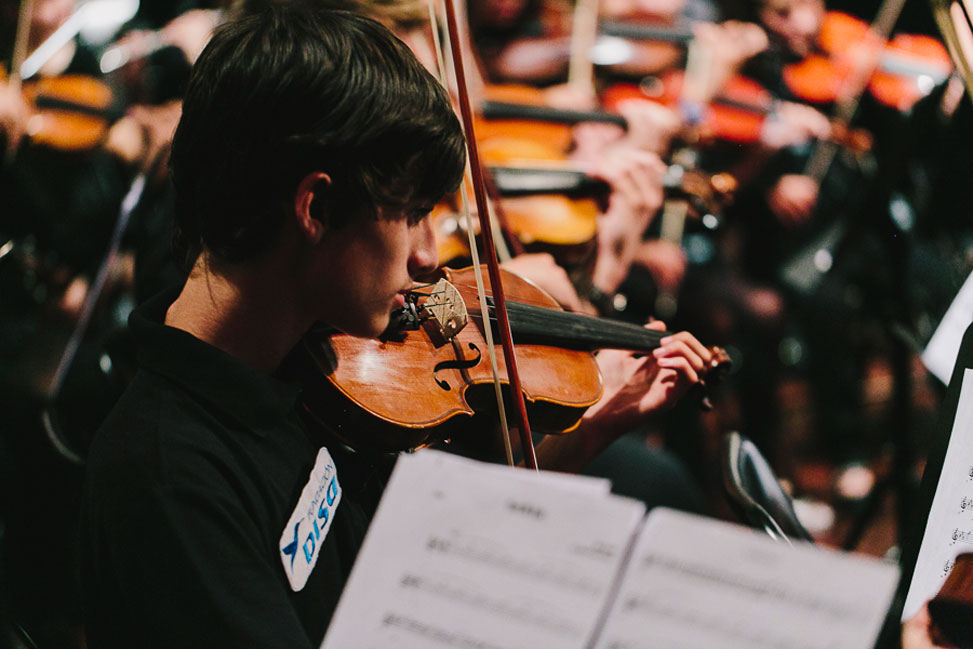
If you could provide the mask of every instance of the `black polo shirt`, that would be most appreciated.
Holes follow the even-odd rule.
[[[129,322],[139,343],[140,370],[95,439],[89,454],[82,521],[82,562],[88,646],[94,649],[113,647],[301,648],[319,646],[385,484],[388,466],[377,467],[335,447],[330,449],[343,493],[306,584],[298,593],[292,589],[284,569],[280,540],[308,482],[321,445],[297,413],[300,385],[288,384],[247,365],[187,333],[161,324],[175,292],[144,305]]]

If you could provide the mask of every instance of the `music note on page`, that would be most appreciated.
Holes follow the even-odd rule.
[[[954,528],[951,534],[951,545],[958,543],[973,544],[973,530],[962,530],[958,528]]]
[[[947,560],[943,565],[942,576],[943,581],[948,577],[952,570],[955,564],[955,560]]]

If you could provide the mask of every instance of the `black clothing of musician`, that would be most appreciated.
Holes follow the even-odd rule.
[[[389,467],[365,460],[332,444],[326,449],[335,464],[340,500],[331,503],[329,530],[314,536],[314,528],[291,521],[322,445],[298,415],[299,384],[285,382],[248,365],[184,332],[161,323],[175,293],[170,291],[147,303],[133,314],[130,325],[139,345],[140,372],[96,439],[91,451],[85,503],[84,560],[89,647],[197,646],[308,647],[319,645],[382,491]],[[285,569],[319,545],[315,566],[300,591],[292,589]]]
[[[379,495],[384,471],[315,438],[297,415],[298,388],[275,378],[287,354],[315,322],[325,322],[352,335],[377,336],[417,275],[434,270],[436,257],[430,220],[423,216],[442,195],[458,186],[465,160],[462,134],[444,90],[387,29],[369,19],[292,0],[219,29],[195,65],[171,155],[179,240],[193,269],[180,292],[149,303],[132,317],[132,326],[140,345],[140,370],[93,442],[89,456],[82,519],[83,584],[89,647],[318,647]]]

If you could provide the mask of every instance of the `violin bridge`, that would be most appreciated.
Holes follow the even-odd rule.
[[[468,315],[465,303],[462,296],[456,287],[444,279],[440,279],[423,306],[431,316],[431,320],[445,340],[450,340],[464,328],[468,322]]]

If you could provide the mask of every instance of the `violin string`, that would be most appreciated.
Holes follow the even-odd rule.
[[[549,303],[541,303],[537,301],[532,301],[512,300],[508,299],[508,306],[512,305],[514,306],[521,305],[531,307],[541,308],[559,313],[575,313],[573,312],[559,312],[550,308]],[[463,284],[451,284],[461,293],[475,294],[475,287]],[[487,315],[486,320],[494,323],[499,319],[494,315],[495,311],[495,306],[491,304],[487,304]],[[476,316],[483,318],[483,309],[469,312]],[[443,293],[448,291],[436,291],[428,293],[429,296]],[[491,294],[487,291],[486,296],[491,298]],[[665,332],[666,335],[672,332]],[[593,319],[600,320],[598,317]],[[580,315],[588,315],[586,314],[577,314]],[[428,295],[424,293],[421,295]]]
[[[422,292],[413,290],[409,292],[429,298],[435,295],[444,294],[448,292],[447,290],[426,292]],[[533,304],[526,302],[508,300],[508,302],[515,304],[522,304],[530,306],[547,306],[542,304]],[[495,311],[495,307],[492,304],[488,304],[487,307],[491,315]],[[475,292],[472,287],[467,287],[466,293],[474,294]],[[496,321],[496,317],[492,315],[490,317],[490,321]],[[492,295],[488,292],[486,297],[492,297]],[[458,287],[465,286],[463,285],[453,285]],[[478,311],[475,313],[482,313],[482,311]]]
[[[533,300],[515,299],[508,299],[508,303],[545,308],[550,308],[549,303]],[[473,295],[477,294],[474,286],[459,284],[453,284],[459,292]],[[434,295],[439,295],[448,292],[447,290],[424,292],[413,289],[409,292],[429,298]],[[487,304],[491,313],[495,310],[495,306]],[[486,297],[492,297],[491,293],[487,290]],[[575,312],[566,310],[565,313],[577,313]],[[495,318],[490,319],[495,320]]]
[[[550,308],[549,303],[539,304],[532,304],[527,301],[520,301],[508,300],[508,308],[515,306],[524,306],[533,309],[542,309],[552,315],[558,313],[565,313]],[[498,318],[494,314],[497,308],[492,304],[487,304],[486,318],[483,317],[484,310],[469,311],[474,317],[478,316],[483,320],[493,323],[497,322]],[[457,291],[472,294],[474,293],[474,288],[470,286],[462,284],[451,284]],[[416,292],[416,294],[428,297],[449,292],[448,290],[442,290],[425,293]],[[538,314],[531,316],[528,314],[522,314],[533,320],[535,327],[539,322],[535,319]],[[671,335],[670,332],[655,332],[662,336]],[[631,334],[633,332],[619,332],[623,337],[627,334]],[[618,323],[620,326],[624,323]]]
[[[541,307],[550,308],[550,303],[537,300],[532,300],[520,298],[512,299],[507,298],[509,302],[517,304],[522,304]],[[472,294],[476,289],[472,285],[460,284],[452,284],[462,293],[468,293]],[[492,298],[492,293],[487,290],[487,296]]]

